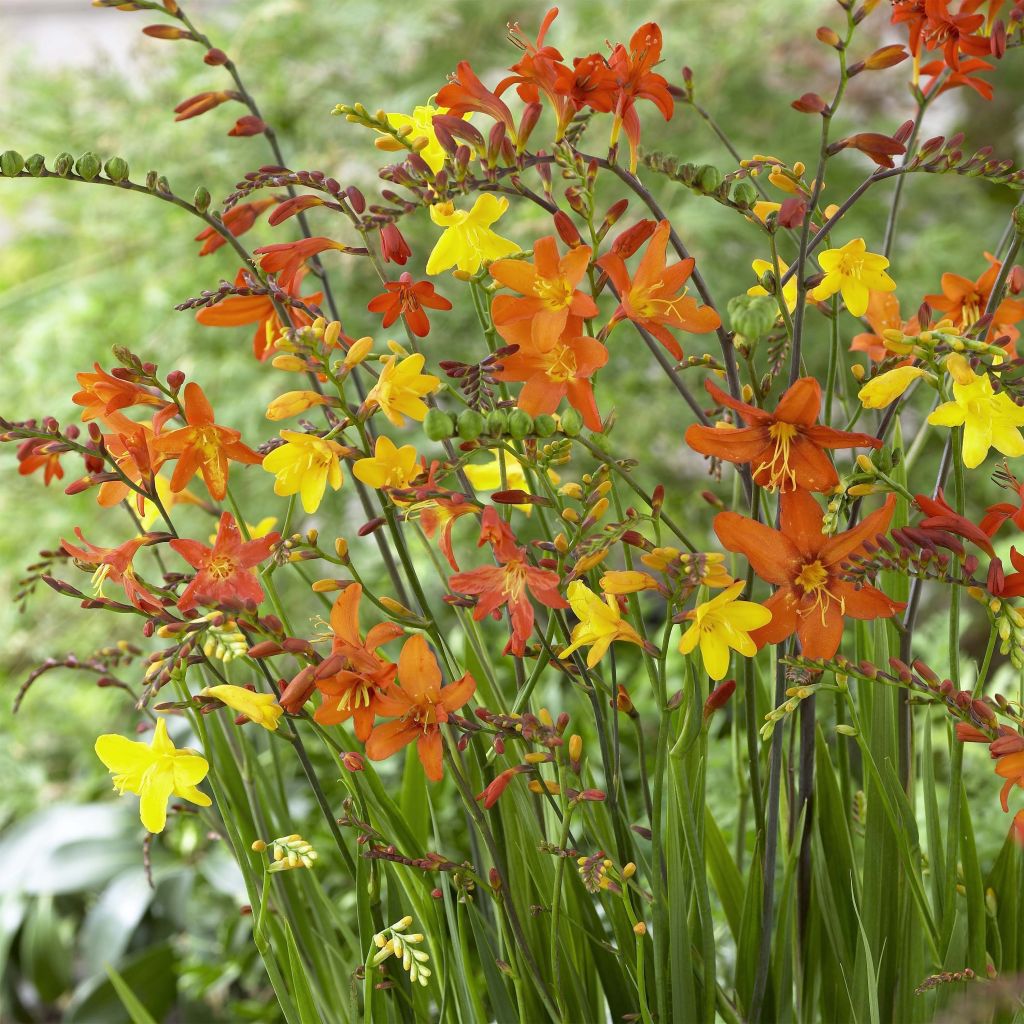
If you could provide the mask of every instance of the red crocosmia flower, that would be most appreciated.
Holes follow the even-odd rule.
[[[1005,475],[1010,489],[1016,490],[1018,505],[1006,502],[997,503],[988,507],[979,525],[982,531],[989,537],[993,537],[1007,520],[1012,521],[1020,530],[1024,530],[1024,484],[1006,470]]]
[[[388,686],[395,677],[396,665],[381,659],[375,652],[378,648],[403,634],[401,627],[389,622],[373,625],[363,640],[359,628],[359,605],[362,594],[361,584],[353,583],[338,596],[332,609],[330,622],[333,633],[331,661],[337,660],[343,666],[337,672],[315,680],[324,700],[314,714],[314,720],[325,725],[340,724],[352,718],[356,737],[364,743],[372,730],[376,714],[378,688]]]
[[[990,535],[986,533],[982,527],[956,512],[947,502],[940,487],[935,498],[922,494],[915,495],[915,503],[925,516],[918,525],[925,530],[942,530],[968,540],[986,552],[990,558],[995,558],[995,552],[990,541]]]
[[[109,423],[115,430],[129,421],[123,417],[112,418],[119,410],[139,405],[164,407],[167,403],[165,398],[138,384],[107,373],[95,362],[93,373],[85,372],[76,374],[76,378],[82,389],[72,396],[72,403],[83,407],[82,417],[83,421],[99,419]]]
[[[1024,596],[1024,555],[1014,547],[1010,549],[1010,560],[1016,571],[1005,576],[1002,586],[998,588],[998,593],[994,595],[1003,598]]]
[[[603,55],[595,53],[581,58],[574,58],[572,70],[563,66],[558,70],[555,86],[557,92],[563,94],[570,100],[577,111],[585,107],[604,113],[611,112],[615,106],[619,89],[616,75]]]
[[[451,302],[436,292],[433,284],[429,282],[413,282],[411,275],[406,272],[401,275],[398,282],[385,282],[385,292],[374,297],[368,304],[367,308],[370,312],[383,313],[382,328],[388,328],[401,315],[414,335],[424,337],[429,333],[430,325],[425,309],[448,310],[452,308]]]
[[[416,741],[418,755],[428,778],[434,782],[443,778],[441,725],[471,698],[476,688],[475,680],[468,673],[455,682],[441,687],[442,677],[436,658],[421,635],[415,635],[406,640],[399,657],[396,681],[385,688],[377,698],[377,714],[394,718],[375,727],[366,742],[366,755],[373,760],[386,759],[411,742]]]
[[[272,197],[245,203],[237,204],[223,215],[223,225],[231,235],[237,237],[250,230],[260,215],[279,200]],[[227,241],[222,234],[212,227],[207,227],[195,237],[195,241],[205,242],[198,255],[202,257],[210,254],[221,248]]]
[[[425,536],[429,539],[437,535],[439,549],[451,567],[458,572],[459,567],[455,558],[452,543],[452,531],[455,521],[463,515],[479,513],[479,508],[458,492],[451,492],[451,496],[435,496],[413,506],[407,511],[407,518],[418,517]]]
[[[1000,801],[1004,812],[1009,812],[1008,797],[1014,786],[1024,787],[1024,737],[1006,727],[1000,727],[998,738],[989,744],[990,755],[997,761],[995,770],[998,775],[1006,780],[1000,794]]]
[[[504,651],[520,658],[525,652],[525,645],[533,630],[535,613],[529,595],[549,608],[569,608],[568,602],[559,595],[559,577],[556,572],[531,566],[527,561],[525,548],[517,546],[510,530],[507,535],[502,532],[492,546],[499,564],[479,567],[469,571],[457,573],[450,577],[449,584],[454,592],[479,596],[473,617],[478,621],[490,615],[499,619],[501,608],[507,606],[513,632]],[[484,510],[482,522],[482,543],[499,524],[509,530],[492,506]]]
[[[98,567],[93,579],[94,586],[97,591],[107,579],[123,588],[126,596],[132,605],[144,613],[159,613],[163,607],[160,601],[139,583],[134,573],[132,561],[139,548],[150,543],[150,538],[145,535],[134,538],[114,548],[101,548],[86,541],[80,528],[75,526],[74,532],[83,546],[76,546],[62,539],[61,546],[67,553],[80,562]]]
[[[941,280],[942,294],[925,295],[925,300],[935,311],[952,320],[955,325],[964,330],[973,326],[984,313],[1001,268],[1003,264],[988,253],[984,253],[991,266],[975,282],[951,272],[943,274]],[[1024,301],[1004,297],[994,312],[993,322],[988,334],[989,339],[1006,335],[1014,342],[1019,336],[1019,331],[1012,326],[1024,318]]]
[[[637,29],[631,38],[628,51],[621,43],[614,48],[608,60],[609,66],[616,77],[618,89],[614,109],[615,116],[611,144],[615,145],[620,127],[625,131],[630,147],[630,170],[635,173],[640,135],[640,121],[635,109],[636,100],[645,99],[655,104],[667,122],[672,118],[674,103],[665,78],[651,70],[661,61],[662,33],[657,23],[649,22]]]
[[[412,254],[407,242],[396,224],[388,222],[380,230],[381,252],[384,262],[392,262],[404,266],[408,259]]]
[[[267,295],[237,296],[226,297],[214,305],[199,310],[196,315],[197,321],[207,326],[228,327],[256,324],[253,340],[254,355],[262,362],[273,354],[277,339],[283,327],[271,298]],[[305,271],[301,271],[290,279],[279,277],[278,284],[285,293],[310,305],[317,305],[323,298],[323,293],[319,292],[306,296],[300,296],[300,285]],[[290,326],[295,327],[308,326],[313,319],[302,310],[288,307]],[[245,269],[240,269],[234,283],[237,288],[246,288]]]
[[[871,361],[880,362],[892,354],[885,344],[884,332],[888,330],[897,330],[909,337],[916,337],[920,332],[920,325],[916,316],[907,321],[902,321],[899,301],[895,293],[872,291],[869,298],[867,311],[865,316],[873,332],[866,332],[855,335],[850,346],[850,351],[857,351],[866,353]]]
[[[275,532],[251,541],[244,541],[233,516],[225,511],[221,516],[217,534],[212,548],[194,540],[178,539],[170,541],[170,546],[198,572],[177,601],[177,607],[185,613],[199,604],[234,609],[256,608],[263,601],[264,593],[259,581],[252,568],[267,559],[281,536]]]
[[[817,424],[821,401],[820,383],[813,376],[798,379],[781,397],[774,412],[770,413],[734,399],[709,380],[705,382],[706,389],[717,402],[736,411],[747,426],[740,428],[691,425],[684,434],[687,445],[696,452],[739,464],[750,464],[755,484],[768,489],[786,492],[799,488],[820,492],[829,491],[839,483],[837,472],[824,450],[860,447],[881,448],[882,442],[872,435],[842,431]]]
[[[351,248],[341,243],[323,236],[315,236],[294,242],[273,244],[255,249],[253,254],[260,257],[260,267],[268,273],[278,274],[280,278],[287,280],[293,279],[298,271],[308,260],[321,253],[331,249],[346,252],[353,252]]]
[[[850,530],[828,537],[822,532],[823,512],[814,497],[806,490],[784,492],[780,497],[781,529],[777,530],[731,511],[717,514],[714,523],[715,532],[726,549],[745,555],[756,573],[778,589],[763,605],[773,614],[770,623],[750,633],[757,646],[779,643],[796,632],[804,656],[814,659],[831,659],[838,651],[846,617],[865,620],[891,616],[905,607],[870,585],[858,586],[842,578],[842,566],[851,555],[863,553],[865,545],[887,530],[895,508],[896,495],[889,495],[885,504]]]
[[[608,352],[604,345],[590,337],[582,336],[582,323],[575,317],[571,317],[565,334],[550,348],[537,347],[530,336],[531,324],[525,321],[505,326],[499,330],[505,339],[519,346],[516,352],[501,357],[501,368],[493,373],[495,379],[506,382],[524,382],[516,404],[532,416],[554,413],[564,398],[581,414],[588,429],[600,432],[602,425],[590,377],[608,362]]]
[[[961,61],[958,71],[946,74],[949,70],[943,61],[931,61],[921,66],[920,74],[928,79],[921,88],[924,96],[930,96],[937,86],[937,95],[958,87],[969,87],[986,100],[991,100],[994,94],[994,89],[991,83],[976,76],[980,73],[994,70],[994,66],[983,60],[972,58]]]
[[[201,388],[196,382],[191,382],[184,388],[184,407],[186,426],[158,436],[154,443],[154,448],[166,458],[178,460],[170,482],[171,490],[177,492],[183,490],[194,475],[199,472],[213,499],[220,501],[226,496],[229,459],[248,464],[262,464],[262,456],[241,442],[239,431],[215,424],[213,409]]]
[[[545,236],[535,242],[533,264],[522,260],[502,259],[491,264],[489,270],[496,281],[518,293],[520,297],[498,295],[492,301],[492,315],[496,328],[501,332],[504,326],[526,320],[530,321],[533,347],[542,350],[551,349],[562,335],[569,317],[591,318],[598,315],[598,308],[592,297],[576,288],[586,273],[591,254],[590,246],[581,245],[559,258],[555,236]]]
[[[955,72],[960,69],[960,54],[978,57],[990,54],[990,43],[986,37],[977,33],[983,26],[985,19],[983,15],[963,12],[953,13],[949,10],[950,0],[923,0],[926,19],[922,31],[922,41],[928,50],[942,50],[945,63]]]
[[[272,226],[276,226],[292,216],[314,207],[324,205],[326,200],[318,196],[308,193],[291,197],[280,201],[277,207],[268,217],[268,223]]]
[[[620,302],[609,323],[609,328],[627,318],[643,327],[663,344],[676,359],[681,359],[684,353],[678,342],[669,331],[667,327],[699,334],[715,330],[722,324],[718,312],[707,306],[701,306],[692,298],[685,295],[685,283],[691,275],[695,262],[692,256],[666,268],[665,257],[670,228],[669,221],[661,221],[656,229],[632,281],[622,258],[613,252],[605,254],[596,262],[608,275],[620,296]]]
[[[446,108],[448,115],[460,117],[473,112],[482,113],[504,124],[510,139],[515,140],[515,126],[511,111],[500,97],[485,87],[473,71],[468,61],[462,61],[457,64],[456,72],[449,77],[449,83],[438,91],[435,102],[437,107]]]
[[[51,442],[41,438],[28,439],[17,448],[17,457],[19,464],[18,471],[20,475],[26,476],[42,469],[44,474],[44,484],[48,486],[53,479],[61,480],[65,474],[60,464],[60,452],[47,450]]]

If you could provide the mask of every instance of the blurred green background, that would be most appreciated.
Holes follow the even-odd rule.
[[[24,676],[45,656],[89,652],[116,639],[136,639],[134,624],[87,614],[42,588],[21,612],[14,600],[24,566],[79,524],[97,544],[122,538],[125,522],[98,514],[92,493],[68,498],[36,477],[19,478],[12,449],[5,451],[0,543],[0,774],[0,859],[10,875],[0,898],[0,1019],[116,1021],[125,1017],[102,971],[108,959],[147,995],[147,1005],[170,1021],[273,1019],[267,986],[251,949],[238,876],[229,858],[186,817],[154,844],[155,894],[144,881],[139,826],[128,801],[117,803],[91,746],[98,731],[131,730],[136,718],[120,690],[97,690],[92,676],[57,671],[39,680],[17,718],[6,710]],[[250,358],[251,329],[208,330],[172,307],[238,269],[227,247],[199,261],[191,218],[149,198],[66,182],[0,181],[0,321],[4,326],[0,413],[13,420],[49,414],[71,423],[75,372],[110,363],[114,343],[200,378],[222,420],[245,430],[249,441],[270,435],[263,411],[283,380]],[[425,101],[466,56],[489,85],[519,56],[505,37],[505,22],[518,19],[530,36],[547,7],[541,2],[392,2],[385,8],[365,0],[229,0],[189,5],[191,16],[236,60],[294,168],[320,169],[373,195],[380,158],[367,132],[329,115],[337,101],[401,111]],[[0,148],[47,155],[88,150],[126,158],[137,181],[155,167],[186,197],[201,183],[219,200],[245,171],[271,161],[263,140],[226,138],[236,112],[230,107],[175,125],[172,110],[186,96],[225,85],[223,72],[203,65],[199,47],[143,38],[140,29],[158,18],[72,3],[0,1]],[[659,21],[665,38],[663,74],[677,83],[684,63],[693,69],[698,95],[742,152],[813,161],[818,120],[790,110],[789,101],[809,89],[829,93],[835,55],[813,37],[817,24],[838,24],[835,4],[795,0],[760,3],[576,0],[561,13],[548,39],[568,57],[625,38],[644,20]],[[910,178],[892,270],[908,317],[946,269],[976,278],[1002,231],[1013,197],[974,179]],[[648,357],[621,328],[618,351],[597,390],[600,407],[619,411],[618,451],[642,438],[646,480],[664,482],[689,531],[704,538],[713,511],[695,498],[706,484],[703,465],[680,444],[688,417]],[[652,186],[693,252],[720,306],[750,284],[750,260],[765,256],[757,231],[721,207],[657,179]],[[932,109],[923,136],[963,129],[969,146],[992,144],[999,156],[1018,156],[1020,67],[1002,67],[995,102],[986,104],[964,91],[943,98]],[[837,129],[890,132],[913,112],[904,67],[855,79]],[[735,164],[694,112],[682,104],[670,126],[644,109],[644,146],[729,170]],[[363,266],[332,253],[327,258],[347,331],[356,337],[380,328],[364,304],[376,290]],[[1006,832],[984,751],[969,751],[970,789],[994,811],[979,827],[988,852]],[[452,359],[478,351],[473,322],[456,311],[427,339],[430,349]],[[889,185],[869,194],[842,240],[860,234],[880,246]],[[363,516],[344,492],[315,523],[331,535],[351,535]],[[865,157],[838,160],[826,196],[839,202],[871,169]],[[895,38],[881,4],[857,36],[856,57]],[[505,223],[523,245],[550,227],[525,205]],[[805,349],[812,366],[824,373],[826,331],[813,317]],[[421,218],[406,230],[419,260],[427,253],[434,230]],[[295,237],[260,224],[245,241],[251,245]],[[922,645],[941,644],[941,622],[922,628]],[[587,145],[599,152],[605,129],[597,127]],[[336,225],[314,218],[314,229],[330,233]],[[923,461],[918,482],[923,490],[931,472]]]

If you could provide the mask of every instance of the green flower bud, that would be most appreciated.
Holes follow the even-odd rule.
[[[553,435],[557,428],[557,423],[554,416],[543,414],[534,418],[534,432],[540,437],[548,437]]]
[[[485,421],[482,414],[472,409],[465,409],[460,413],[457,423],[457,429],[459,437],[467,441],[477,440],[485,428]]]
[[[428,412],[423,423],[426,436],[433,441],[442,441],[453,436],[455,429],[455,424],[452,417],[438,408],[431,408]]]
[[[97,177],[101,169],[101,162],[99,156],[91,152],[87,152],[76,160],[75,169],[80,177],[87,181],[92,181]]]
[[[502,410],[492,410],[487,417],[487,431],[489,435],[497,437],[501,436],[508,430],[508,414]]]
[[[509,425],[508,429],[511,437],[517,440],[521,440],[531,434],[534,429],[534,422],[532,417],[520,409],[516,409],[509,415]]]
[[[562,432],[569,437],[575,437],[579,435],[583,427],[583,419],[580,413],[574,408],[571,407],[560,416]]]
[[[128,179],[130,171],[127,162],[122,158],[116,156],[109,159],[105,164],[104,169],[107,177],[111,180],[119,183]]]
[[[709,193],[716,191],[721,185],[724,179],[722,173],[715,167],[711,165],[703,165],[698,169],[697,178],[698,187],[703,191]]]
[[[753,341],[767,334],[775,324],[778,313],[777,303],[772,296],[754,296],[743,295],[735,297],[728,302],[727,309],[730,325],[735,332]]]
[[[25,163],[26,168],[31,175],[38,178],[45,170],[45,158],[42,154],[36,153],[29,156]]]
[[[194,206],[198,209],[200,213],[205,213],[209,208],[211,201],[211,196],[208,190],[204,186],[199,186],[196,190],[193,201]]]
[[[156,191],[158,184],[158,172],[154,170],[147,171],[146,180],[146,188],[151,191]]]
[[[164,176],[159,176],[157,180],[157,190],[162,193],[170,194],[171,190],[168,179]]]
[[[732,199],[737,205],[747,207],[752,207],[757,201],[759,197],[757,190],[753,184],[746,180],[736,181],[732,189]]]
[[[66,177],[72,170],[74,163],[74,158],[71,153],[62,152],[54,160],[54,172],[62,177]]]
[[[23,158],[20,153],[12,150],[8,150],[0,154],[0,174],[7,177],[14,177],[21,173],[25,166]]]

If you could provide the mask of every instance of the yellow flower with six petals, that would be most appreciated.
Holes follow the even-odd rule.
[[[341,487],[343,479],[340,457],[349,454],[351,449],[320,436],[285,430],[279,433],[286,443],[270,452],[263,460],[263,468],[276,476],[274,491],[280,496],[299,494],[306,514],[313,514],[321,504],[328,483],[335,491]]]
[[[840,248],[825,250],[818,255],[818,262],[825,275],[820,284],[812,290],[811,295],[815,301],[822,301],[839,292],[852,316],[862,317],[866,312],[871,291],[890,292],[896,290],[896,282],[884,271],[889,265],[888,259],[881,255],[867,252],[863,237],[852,240]]]
[[[432,251],[426,266],[426,274],[435,275],[453,267],[466,274],[475,274],[483,263],[499,259],[520,251],[520,246],[494,232],[490,226],[505,213],[509,204],[507,198],[487,193],[478,196],[470,212],[457,210],[451,201],[430,206],[430,215],[433,222],[445,229]]]
[[[422,400],[423,396],[437,391],[440,385],[439,377],[421,373],[426,359],[420,352],[405,357],[399,363],[397,355],[389,356],[383,365],[376,383],[367,395],[364,405],[367,409],[377,406],[395,426],[404,426],[406,416],[421,423],[425,418],[429,408]]]
[[[723,679],[728,671],[731,649],[746,657],[753,657],[758,650],[748,633],[769,623],[773,614],[758,603],[736,600],[746,583],[738,581],[709,601],[698,605],[685,616],[693,622],[680,639],[679,652],[688,655],[699,645],[704,667],[710,677],[716,681]]]
[[[569,584],[567,595],[573,612],[580,621],[572,630],[570,645],[562,651],[560,658],[565,659],[581,646],[591,646],[586,659],[588,668],[594,667],[605,654],[612,643],[617,640],[644,646],[642,638],[630,624],[622,619],[616,598],[609,594],[603,599],[588,588],[582,581],[576,580]]]
[[[353,473],[357,479],[376,489],[405,488],[417,474],[417,453],[413,445],[396,446],[390,438],[382,435],[377,438],[373,458],[361,458],[353,464]]]

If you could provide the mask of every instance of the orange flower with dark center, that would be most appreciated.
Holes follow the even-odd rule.
[[[191,382],[184,388],[184,412],[187,426],[156,437],[153,445],[156,451],[168,459],[178,458],[170,483],[171,489],[176,492],[183,490],[194,475],[199,472],[212,497],[220,502],[226,495],[229,459],[248,464],[262,464],[262,456],[241,442],[239,431],[215,424],[213,409],[201,388],[196,382]]]
[[[990,253],[984,253],[991,266],[976,281],[972,281],[960,275],[949,273],[943,274],[941,280],[942,293],[926,295],[925,300],[933,310],[952,320],[955,325],[963,330],[971,328],[983,315],[1002,266]],[[1004,297],[994,312],[992,325],[987,335],[989,339],[1005,335],[1014,341],[1019,337],[1019,331],[1012,326],[1024,318],[1024,301]]]
[[[366,755],[373,760],[384,760],[411,742],[416,741],[418,755],[428,778],[438,782],[443,776],[443,745],[440,727],[473,696],[476,688],[475,680],[467,673],[455,682],[442,686],[442,676],[436,659],[422,635],[414,635],[405,642],[399,657],[396,682],[390,684],[377,696],[377,714],[394,718],[374,727],[365,744]]]
[[[355,736],[364,743],[372,730],[377,711],[377,694],[380,688],[389,685],[395,677],[396,666],[378,657],[375,650],[403,634],[401,627],[389,622],[373,625],[363,640],[359,627],[359,604],[363,590],[360,584],[352,583],[338,596],[331,611],[330,622],[333,633],[331,654],[322,666],[321,671],[328,670],[327,661],[347,666],[317,679],[316,686],[323,695],[323,701],[314,714],[314,719],[321,724],[334,725],[353,719]]]
[[[821,386],[814,377],[805,377],[798,380],[782,395],[773,413],[737,401],[708,380],[704,386],[717,402],[736,411],[747,426],[740,428],[691,425],[684,434],[687,445],[696,452],[739,464],[750,464],[755,484],[768,489],[788,492],[798,488],[820,492],[829,491],[838,484],[838,475],[825,450],[859,447],[881,448],[882,442],[872,435],[842,431],[817,424],[821,401]]]
[[[722,324],[718,312],[707,306],[701,306],[692,298],[685,295],[685,284],[692,272],[696,261],[691,256],[667,268],[665,258],[670,229],[669,221],[661,221],[656,228],[635,275],[631,280],[622,256],[611,251],[596,261],[607,274],[620,296],[620,303],[607,326],[609,330],[619,321],[629,319],[643,327],[661,342],[677,360],[684,355],[681,347],[668,328],[700,334],[715,330]]]
[[[264,592],[252,568],[269,557],[281,536],[275,532],[251,541],[244,541],[233,516],[227,512],[221,514],[218,531],[212,548],[194,540],[174,539],[169,545],[198,572],[177,601],[177,607],[182,611],[189,611],[198,604],[235,609],[255,609],[263,600]]]
[[[431,282],[414,282],[408,272],[402,274],[397,282],[384,283],[385,292],[374,297],[368,304],[367,308],[370,312],[383,313],[382,328],[388,328],[402,315],[411,332],[418,337],[424,337],[429,333],[430,325],[425,309],[449,310],[453,307],[450,301],[436,293],[434,286]]]
[[[232,236],[237,237],[250,230],[259,216],[267,209],[278,201],[274,196],[246,203],[238,203],[223,215],[223,225]],[[219,232],[212,227],[207,227],[193,239],[204,243],[198,255],[202,257],[211,254],[227,243],[227,239]]]
[[[497,295],[492,301],[492,316],[496,329],[510,341],[503,328],[528,320],[531,326],[530,335],[535,348],[546,351],[555,345],[565,329],[569,317],[590,318],[598,315],[598,308],[592,297],[577,288],[586,273],[592,249],[582,244],[560,258],[554,236],[545,236],[535,242],[533,264],[523,260],[505,259],[490,264],[490,275],[501,284],[519,293],[519,297]]]
[[[560,609],[569,607],[568,603],[559,593],[559,575],[553,571],[538,568],[528,563],[525,548],[518,546],[512,532],[492,506],[483,511],[481,543],[491,543],[498,565],[485,566],[452,575],[448,583],[454,592],[479,596],[473,616],[478,622],[490,615],[499,619],[501,607],[507,607],[512,626],[512,633],[504,651],[520,658],[525,652],[525,645],[533,630],[535,616],[530,596],[550,608]]]
[[[842,566],[852,555],[864,553],[864,546],[888,529],[895,507],[896,495],[889,495],[884,506],[847,531],[829,537],[822,533],[823,513],[815,498],[805,489],[783,493],[780,499],[781,529],[775,529],[734,512],[719,512],[714,521],[715,532],[726,549],[743,554],[760,578],[778,587],[764,605],[772,614],[771,622],[749,634],[760,649],[767,643],[778,644],[796,632],[804,656],[814,659],[831,659],[839,649],[845,617],[864,620],[888,617],[905,607],[870,585],[858,586],[842,578]]]

